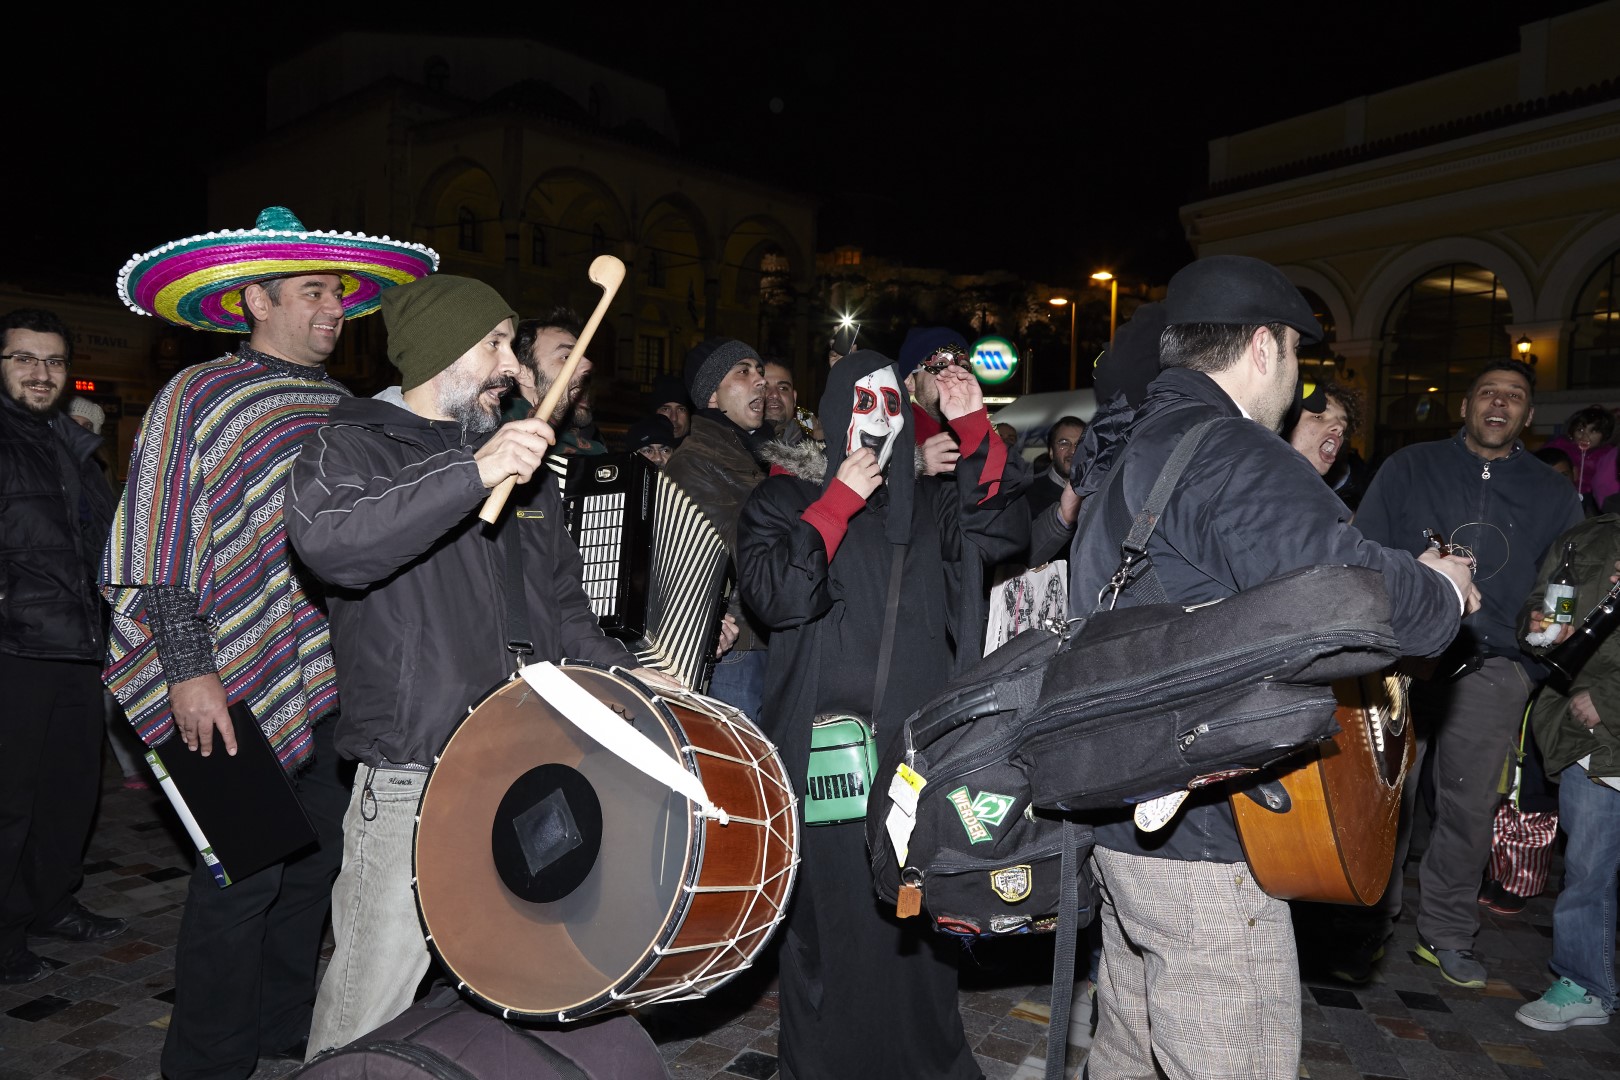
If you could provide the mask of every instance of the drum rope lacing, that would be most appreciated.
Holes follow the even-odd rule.
[[[735,886],[682,886],[687,895],[707,893],[752,893],[752,898],[737,923],[748,928],[727,939],[678,947],[656,946],[653,951],[658,957],[712,951],[714,955],[685,980],[665,987],[643,991],[609,992],[615,1002],[644,1004],[695,999],[704,995],[706,984],[720,984],[752,966],[747,944],[775,930],[783,908],[775,898],[777,884],[789,879],[779,895],[788,897],[798,862],[796,853],[781,870],[765,876],[758,884]],[[786,798],[780,809],[765,820],[732,816],[730,822],[763,828],[775,843],[790,852],[795,848],[788,827],[797,817],[797,799],[792,789],[769,771],[757,767],[776,752],[774,746],[754,732],[742,728],[724,714],[704,706],[701,698],[667,695],[688,708],[699,710],[722,724],[740,751],[753,746],[752,756],[741,756],[686,744],[681,751],[748,766],[761,806],[767,805],[765,782]],[[761,904],[770,908],[771,916],[760,922],[757,917]],[[734,960],[736,965],[715,970],[726,960]]]

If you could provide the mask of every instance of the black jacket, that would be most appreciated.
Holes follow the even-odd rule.
[[[873,719],[880,752],[899,738],[903,720],[981,652],[986,612],[981,578],[985,564],[1018,555],[1028,543],[1027,507],[1021,496],[1028,474],[1014,458],[994,476],[984,476],[991,447],[1001,446],[982,410],[965,422],[964,453],[952,475],[930,478],[899,498],[897,468],[914,460],[909,428],[889,467],[889,481],[863,502],[845,487],[847,524],[830,559],[827,540],[805,511],[826,505],[828,457],[808,439],[751,496],[739,523],[741,586],[746,601],[772,629],[760,725],[779,746],[788,775],[802,785],[807,769],[811,722],[819,713],[855,712]],[[802,1080],[904,1076],[954,1079],[980,1075],[954,1010],[958,978],[954,965],[937,959],[917,922],[868,928],[881,917],[873,901],[864,822],[803,829],[798,883],[781,944],[784,1025],[839,1032],[837,1039],[783,1046],[784,1067]],[[892,658],[881,707],[874,709],[875,677],[895,551],[903,552]],[[850,941],[885,943],[860,961],[861,978],[851,981],[825,959]],[[828,394],[860,373],[861,351],[843,359],[831,376]],[[822,415],[840,432],[848,422],[828,409],[824,395]],[[903,520],[896,507],[903,502],[911,511]]]
[[[514,670],[508,649],[507,604],[518,590],[506,582],[503,532],[516,529],[522,545],[522,575],[534,661],[570,658],[633,667],[636,662],[621,643],[603,635],[581,587],[581,560],[566,530],[555,478],[545,469],[514,491],[497,526],[485,527],[475,516],[486,495],[473,455],[489,436],[462,445],[459,423],[429,421],[386,399],[345,398],[305,443],[290,476],[285,516],[290,541],[301,562],[330,586],[328,601],[342,707],[336,744],[345,755],[365,762],[430,763],[466,711]]]
[[[39,659],[101,661],[106,652],[106,609],[96,586],[97,571],[112,519],[113,496],[102,470],[93,457],[102,440],[57,411],[44,417],[26,410],[8,395],[0,392],[0,653]]]
[[[766,475],[743,442],[743,436],[735,426],[700,414],[691,417],[689,434],[670,457],[664,474],[697,504],[723,534],[736,576],[738,545],[738,520],[744,503]],[[737,651],[763,648],[767,634],[762,624],[743,609],[740,590],[734,590],[729,611],[738,621],[740,635],[732,648]]]
[[[1395,452],[1379,469],[1356,511],[1356,525],[1369,539],[1417,554],[1427,545],[1421,533],[1426,527],[1470,548],[1479,564],[1474,578],[1482,596],[1482,607],[1464,621],[1456,646],[1458,652],[1531,661],[1521,650],[1517,629],[1523,599],[1537,586],[1537,566],[1561,534],[1584,521],[1579,494],[1550,467],[1518,444],[1508,456],[1488,463],[1468,450],[1461,430],[1451,439],[1415,444]]]
[[[1257,422],[1219,424],[1196,453],[1166,506],[1148,546],[1148,555],[1170,601],[1189,605],[1224,598],[1292,570],[1315,565],[1359,565],[1381,570],[1389,592],[1392,625],[1406,655],[1427,656],[1441,652],[1457,633],[1461,603],[1455,590],[1439,573],[1418,564],[1411,555],[1367,541],[1349,522],[1349,512],[1302,455]],[[1081,616],[1095,610],[1098,594],[1120,564],[1120,544],[1179,438],[1203,420],[1218,416],[1242,417],[1237,405],[1208,376],[1185,369],[1168,369],[1154,381],[1113,467],[1125,471],[1111,490],[1097,495],[1096,516],[1082,521],[1071,552],[1070,613]],[[1239,862],[1243,857],[1222,784],[1194,794],[1171,824],[1153,834],[1139,834],[1129,817],[1097,826],[1096,844],[1110,849],[1191,861]],[[1146,602],[1125,591],[1120,607]],[[1089,474],[1081,479],[1088,488],[1102,480]]]

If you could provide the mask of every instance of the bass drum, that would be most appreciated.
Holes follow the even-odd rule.
[[[562,1023],[607,1010],[703,996],[749,966],[784,915],[799,855],[794,792],[774,747],[740,710],[696,694],[653,691],[623,671],[569,660],[556,666],[700,780],[713,803],[727,811],[728,824],[705,818],[697,806],[598,745],[519,678],[476,705],[453,733],[430,773],[419,811],[414,852],[416,897],[429,945],[466,995],[508,1018]]]

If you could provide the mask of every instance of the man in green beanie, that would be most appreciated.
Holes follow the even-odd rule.
[[[389,357],[402,374],[402,384],[370,399],[345,399],[305,443],[289,482],[286,509],[289,538],[303,565],[331,586],[328,603],[339,688],[346,705],[335,737],[339,752],[360,762],[344,824],[344,864],[333,890],[335,950],[317,998],[308,1054],[346,1044],[406,1010],[430,961],[411,886],[414,816],[430,765],[467,709],[512,672],[507,604],[523,601],[533,661],[575,658],[628,668],[636,662],[621,642],[603,635],[581,587],[581,557],[565,529],[558,487],[539,466],[555,434],[538,418],[499,424],[500,403],[519,367],[512,349],[515,314],[494,290],[477,280],[436,275],[383,294]],[[519,481],[499,524],[485,528],[476,516],[488,492],[510,476]],[[521,582],[507,582],[509,543],[517,543]]]

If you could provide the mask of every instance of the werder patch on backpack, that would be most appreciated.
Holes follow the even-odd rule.
[[[979,821],[992,826],[1000,826],[1008,813],[1017,800],[1009,796],[986,791],[980,793],[973,799],[972,808]]]
[[[1019,864],[990,872],[991,886],[995,893],[1008,903],[1016,903],[1025,899],[1031,894],[1033,881],[1032,866],[1025,864]]]
[[[969,793],[968,788],[964,786],[949,793],[948,796],[952,802],[971,842],[975,844],[989,842],[993,839],[989,831],[980,821],[974,809],[974,802]]]

